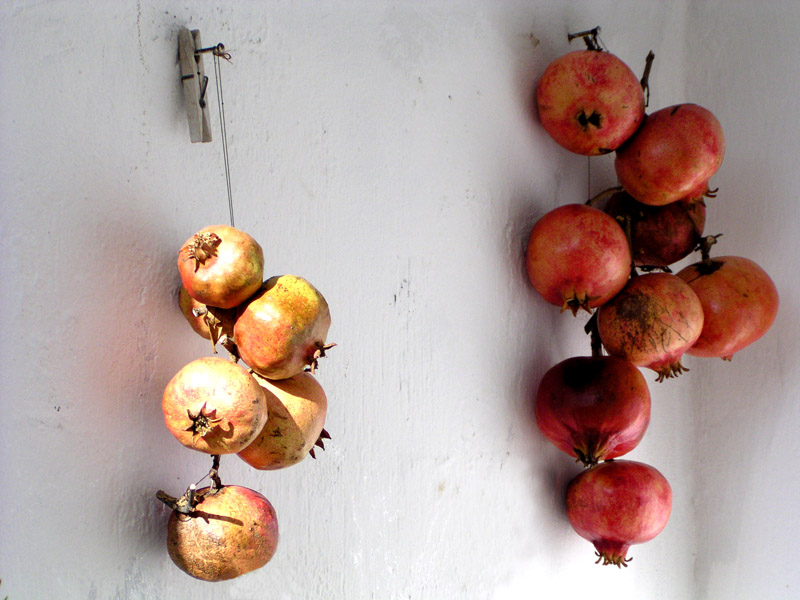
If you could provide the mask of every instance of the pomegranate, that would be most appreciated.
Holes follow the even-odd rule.
[[[179,306],[182,313],[193,330],[203,338],[211,340],[214,346],[223,335],[233,337],[233,326],[235,319],[235,312],[231,309],[222,309],[215,307],[209,307],[193,299],[188,293],[185,287],[181,286],[179,290]]]
[[[287,467],[299,463],[312,450],[315,444],[320,444],[327,410],[327,399],[323,389],[314,376],[307,372],[302,372],[290,378],[272,382],[255,374],[255,378],[264,389],[268,405],[269,417],[261,432],[251,444],[237,454],[250,466],[262,470],[273,470]]]
[[[605,209],[607,213],[616,218],[622,223],[629,218],[631,247],[634,263],[639,266],[666,267],[688,256],[697,246],[701,239],[705,224],[706,208],[704,201],[678,201],[662,206],[650,206],[636,201],[626,192],[622,191],[611,196]]]
[[[683,199],[696,200],[709,194],[709,181],[719,168],[724,158],[725,142],[720,123],[709,110],[694,104],[680,104],[659,110],[646,117],[639,129],[617,152],[615,159],[615,170],[620,183],[630,195],[643,204],[659,206]]]
[[[677,276],[688,283],[700,299],[705,317],[703,328],[699,338],[686,353],[702,357],[719,357],[730,360],[733,354],[757,340],[767,332],[776,318],[779,302],[777,289],[768,274],[758,265],[750,259],[734,256],[723,256],[698,262],[681,270]]]
[[[328,304],[320,292],[305,279],[292,275],[270,277],[242,308],[234,326],[234,338],[242,360],[254,371],[269,379],[283,379],[291,377],[309,367],[313,373],[319,360],[332,345],[326,345],[325,341],[331,322]]]
[[[587,311],[604,303],[620,291],[629,277],[631,265],[631,255],[624,231],[614,219],[598,209],[582,204],[568,204],[552,210],[539,219],[532,229],[527,247],[526,262],[527,271],[533,287],[547,302],[561,307],[562,312],[569,308],[574,316],[580,308]]]
[[[624,62],[609,52],[597,50],[581,50],[568,53],[555,60],[546,68],[537,85],[536,102],[539,118],[545,130],[559,144],[571,152],[584,155],[595,155],[607,153],[616,149],[634,133],[644,118],[645,112],[645,102],[642,87],[636,76]]]
[[[633,277],[619,294],[599,309],[597,321],[598,332],[603,345],[608,353],[630,360],[633,364],[650,368],[658,373],[657,381],[676,376],[686,370],[681,363],[681,357],[697,340],[703,328],[703,310],[700,300],[688,284],[673,274],[661,273],[651,273]]]
[[[588,466],[623,455],[636,447],[644,435],[650,420],[650,394],[645,380],[640,371],[629,361],[614,356],[570,357],[548,370],[540,382],[535,401],[535,419],[540,430],[555,446]]]
[[[219,357],[204,357],[193,361],[182,368],[167,385],[163,394],[162,408],[167,428],[184,446],[211,454],[227,454],[239,452],[254,440],[267,420],[267,401],[263,389],[247,370],[237,364]]]
[[[221,581],[231,579],[264,566],[273,556],[276,550],[279,536],[276,512],[268,500],[258,492],[244,487],[229,485],[214,491],[207,487],[197,491],[196,498],[200,500],[187,515],[174,509],[168,521],[167,548],[170,558],[182,570],[193,577],[206,581]]]
[[[183,285],[190,296],[200,303],[221,308],[232,308],[242,303],[260,287],[263,276],[263,252],[261,246],[248,234],[235,228],[223,225],[205,227],[188,239],[179,252],[177,263]]]
[[[630,545],[648,542],[661,532],[667,524],[671,512],[672,490],[667,480],[657,469],[643,463],[625,460],[601,463],[582,472],[569,483],[566,496],[567,517],[574,530],[582,537],[592,542],[596,549],[597,561],[622,567],[631,560],[627,555]]]

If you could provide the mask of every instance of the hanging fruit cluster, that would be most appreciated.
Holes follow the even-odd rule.
[[[732,256],[710,258],[710,249],[720,235],[703,237],[706,213],[705,197],[715,197],[708,182],[722,165],[725,143],[720,123],[710,111],[694,104],[680,104],[645,114],[649,98],[648,78],[654,55],[649,53],[641,80],[619,58],[599,46],[598,28],[568,36],[585,40],[588,49],[570,52],[548,65],[537,84],[536,103],[540,122],[552,139],[571,152],[592,156],[615,152],[614,167],[619,184],[584,203],[563,205],[542,216],[531,231],[525,260],[531,284],[544,300],[576,315],[580,309],[592,314],[584,330],[591,336],[592,356],[569,358],[546,371],[535,396],[535,419],[543,435],[561,450],[583,463],[586,469],[570,482],[566,496],[567,517],[577,533],[594,544],[599,563],[627,566],[629,546],[651,540],[665,527],[671,511],[672,493],[668,481],[654,467],[630,460],[613,460],[637,447],[650,422],[650,393],[639,366],[657,372],[657,383],[687,371],[681,361],[683,355],[731,359],[732,355],[761,337],[771,327],[778,310],[778,292],[768,275],[753,260]],[[669,267],[695,251],[701,251],[701,260],[674,274]]]
[[[173,509],[168,523],[167,548],[172,561],[189,575],[207,581],[228,580],[263,566],[272,558],[278,543],[278,526],[275,510],[263,494],[245,487],[222,484],[218,471],[221,454],[235,454],[256,470],[275,470],[296,464],[310,454],[314,458],[314,446],[324,449],[327,397],[314,375],[319,360],[332,345],[325,343],[331,320],[328,304],[320,292],[305,279],[292,275],[273,276],[263,281],[264,258],[261,246],[249,234],[224,224],[202,228],[179,249],[177,263],[182,283],[179,295],[179,307],[194,331],[211,341],[213,356],[201,357],[184,366],[168,383],[163,394],[162,407],[166,427],[184,447],[211,455],[210,485],[199,490],[193,483],[179,499],[159,490],[157,497]],[[228,360],[217,355],[218,344],[228,350]]]

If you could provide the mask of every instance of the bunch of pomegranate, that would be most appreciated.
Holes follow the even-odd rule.
[[[557,143],[574,153],[590,156],[616,152],[614,166],[619,184],[583,204],[566,204],[547,213],[534,224],[527,247],[526,264],[531,284],[544,300],[576,315],[580,309],[592,314],[585,328],[591,336],[592,356],[568,358],[545,372],[534,400],[536,423],[547,440],[588,467],[570,482],[566,495],[567,517],[577,533],[594,544],[599,563],[627,566],[629,546],[651,540],[666,526],[671,510],[672,491],[665,477],[654,467],[630,460],[615,460],[637,447],[650,422],[650,393],[639,366],[656,371],[658,383],[688,370],[681,363],[682,355],[731,359],[732,355],[760,338],[772,325],[778,309],[778,292],[768,275],[753,261],[739,256],[710,257],[710,248],[719,236],[703,236],[706,213],[705,197],[714,197],[708,182],[722,164],[725,146],[721,125],[711,111],[694,104],[678,104],[646,114],[651,52],[641,80],[618,58],[598,45],[597,28],[568,37],[583,37],[588,48],[563,55],[546,68],[537,85],[536,103],[541,124]],[[701,260],[675,273],[669,267],[695,251],[701,251]]]
[[[235,454],[256,470],[274,470],[294,465],[314,453],[314,446],[324,449],[327,397],[314,375],[319,360],[332,345],[325,342],[331,322],[328,304],[320,292],[305,279],[290,274],[263,279],[263,248],[246,232],[219,224],[199,230],[179,250],[177,263],[182,283],[179,295],[179,307],[194,331],[210,340],[214,355],[196,359],[185,366],[168,382],[161,401],[166,428],[187,448],[212,455],[211,484],[199,490],[192,484],[179,499],[159,490],[157,497],[173,509],[168,525],[168,554],[177,566],[191,576],[208,581],[228,580],[263,566],[272,558],[278,543],[277,515],[269,501],[257,491],[234,485],[223,485],[218,473],[221,454]],[[217,344],[228,350],[229,359],[217,355]]]

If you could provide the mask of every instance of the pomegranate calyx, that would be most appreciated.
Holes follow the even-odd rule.
[[[576,456],[576,462],[581,462],[584,467],[588,468],[596,465],[603,460],[607,452],[605,445],[601,443],[597,435],[592,435],[590,440],[581,446],[577,445],[572,449]]]
[[[189,431],[193,433],[193,439],[192,444],[194,445],[198,439],[210,433],[223,418],[216,418],[216,409],[207,410],[205,402],[197,414],[194,414],[187,408],[187,414],[192,423],[185,431]]]
[[[222,240],[218,235],[212,232],[208,232],[200,234],[196,234],[193,241],[188,247],[188,258],[195,260],[195,272],[199,269],[200,265],[204,264],[208,259],[217,255],[217,249]]]
[[[319,359],[326,356],[326,351],[336,346],[336,344],[334,343],[327,344],[317,343],[316,348],[309,361],[307,370],[312,374],[314,374],[319,365]]]
[[[592,311],[589,306],[590,302],[595,300],[600,296],[590,296],[585,291],[582,296],[579,292],[573,291],[571,296],[565,294],[563,303],[560,312],[564,312],[569,309],[572,312],[573,316],[577,316],[578,310],[582,309],[592,315]]]
[[[585,453],[576,447],[572,449],[576,456],[576,462],[580,462],[584,467],[588,468],[598,464],[599,461],[596,456],[595,456],[590,453]]]
[[[593,110],[588,116],[585,111],[582,108],[576,117],[576,119],[584,132],[591,126],[597,129],[602,128],[602,115]]]
[[[625,557],[624,553],[621,555],[617,555],[602,553],[596,551],[595,554],[598,558],[595,564],[600,564],[602,560],[602,565],[616,565],[618,568],[627,567],[629,562],[634,559],[631,557]]]
[[[619,568],[623,567],[627,567],[632,558],[626,556],[630,547],[629,543],[604,539],[594,541],[595,550],[595,554],[598,558],[595,564],[614,565]]]
[[[661,383],[664,379],[674,378],[680,375],[681,373],[691,371],[682,365],[680,359],[673,362],[653,369],[659,374],[655,382]]]
[[[314,445],[315,446],[325,450],[324,444],[323,440],[327,439],[331,439],[330,434],[323,428],[321,431],[319,436]],[[315,452],[313,446],[309,451],[309,455],[316,460]]]

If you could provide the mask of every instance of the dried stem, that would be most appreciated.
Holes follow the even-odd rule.
[[[649,82],[649,78],[655,55],[651,49],[647,56],[644,70],[643,75],[640,81],[641,86],[645,94],[645,107],[649,106],[650,93]]]
[[[598,311],[596,309],[584,327],[584,331],[590,336],[590,344],[592,356],[594,358],[598,358],[603,356],[602,342],[600,338],[597,320]]]
[[[184,494],[179,498],[174,497],[161,490],[157,490],[156,498],[175,511],[182,514],[190,514],[199,502],[196,493],[196,484],[191,484]]]
[[[600,26],[597,26],[592,29],[574,33],[568,34],[568,43],[577,38],[583,38],[586,45],[589,50],[601,51],[602,50],[597,40],[600,30]]]
[[[721,234],[712,235],[706,236],[701,240],[695,250],[701,252],[701,259],[705,262],[710,260],[710,250],[713,245],[717,243],[717,239],[723,235]]]
[[[218,473],[220,461],[220,454],[212,455],[212,466],[208,473],[202,477],[199,481],[190,485],[181,497],[177,498],[168,494],[162,490],[158,490],[155,497],[173,510],[179,513],[188,515],[192,513],[197,505],[201,503],[206,496],[217,493],[223,486]],[[212,482],[208,490],[201,494],[198,494],[197,487],[206,477],[210,478]]]
[[[211,479],[212,483],[210,486],[213,494],[220,490],[223,486],[218,472],[220,463],[220,454],[212,455],[212,466],[207,476]]]

